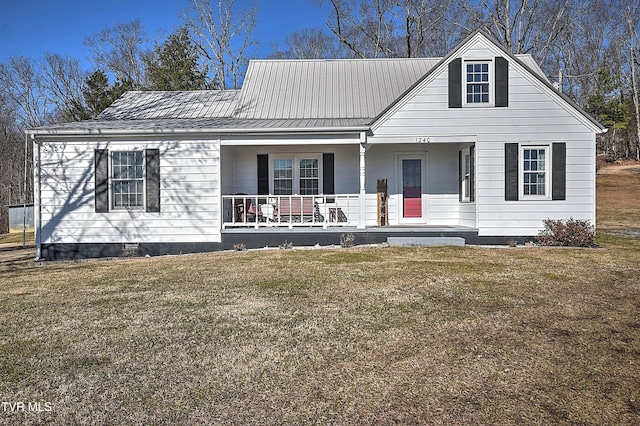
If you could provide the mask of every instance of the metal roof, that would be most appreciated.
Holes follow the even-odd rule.
[[[361,59],[313,60],[251,60],[241,90],[165,91],[134,91],[126,92],[94,120],[47,126],[29,130],[29,134],[59,134],[72,135],[123,134],[128,133],[143,134],[192,132],[223,133],[242,132],[263,133],[292,131],[299,132],[310,131],[327,132],[364,131],[382,114],[438,66],[456,52],[457,48],[444,58]],[[551,87],[539,66],[530,55],[514,55],[500,47],[506,54],[522,64],[546,84]],[[572,105],[596,124],[593,119],[569,101]]]
[[[101,121],[114,120],[179,119],[189,119],[219,117],[231,117],[236,107],[239,90],[199,90],[197,91],[129,91],[125,93],[99,115],[96,119]]]
[[[245,78],[236,116],[240,118],[263,119],[347,118],[374,118],[439,62],[440,58],[410,59],[364,59],[342,60],[261,60],[251,61]]]

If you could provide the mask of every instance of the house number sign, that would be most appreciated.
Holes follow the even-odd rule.
[[[430,143],[430,138],[428,137],[416,137],[416,143]]]

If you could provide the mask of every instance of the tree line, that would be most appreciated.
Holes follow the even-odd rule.
[[[284,41],[272,44],[269,58],[290,59],[434,57],[444,56],[474,30],[481,28],[514,54],[531,54],[558,88],[610,130],[596,140],[599,152],[611,159],[628,157],[640,160],[640,102],[638,98],[640,73],[640,0],[309,0],[326,16],[326,26],[304,28],[288,35]],[[170,90],[235,89],[240,87],[249,59],[253,58],[259,42],[253,34],[259,21],[259,6],[246,0],[189,0],[189,7],[177,16],[178,27],[167,36],[150,42],[140,20],[116,24],[84,38],[84,43],[90,53],[91,70],[83,69],[79,59],[49,52],[38,58],[15,56],[0,64],[0,233],[7,230],[7,205],[22,203],[23,193],[25,128],[94,118],[126,90]],[[27,197],[32,198],[32,163],[27,161]]]

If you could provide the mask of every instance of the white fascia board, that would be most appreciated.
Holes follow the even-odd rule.
[[[370,126],[358,126],[356,127],[324,127],[302,128],[276,128],[258,129],[254,128],[236,129],[221,129],[217,128],[209,129],[156,129],[152,130],[144,129],[130,129],[126,130],[118,129],[107,129],[103,130],[85,129],[80,130],[76,129],[59,129],[39,130],[35,129],[26,131],[27,134],[38,137],[74,136],[79,137],[83,137],[90,136],[94,137],[105,136],[116,137],[139,136],[155,136],[162,135],[166,136],[193,135],[205,135],[209,136],[220,135],[241,135],[248,136],[271,135],[289,135],[312,134],[348,134],[366,132],[370,130]]]

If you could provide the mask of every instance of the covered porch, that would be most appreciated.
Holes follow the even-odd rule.
[[[230,141],[221,146],[221,194],[222,230],[243,229],[318,229],[323,230],[352,228],[361,230],[392,226],[420,228],[439,227],[460,227],[476,229],[476,206],[474,197],[473,144],[464,142],[422,144],[394,143],[368,143],[366,137],[361,135],[357,138],[310,138],[309,142],[285,140],[280,146],[275,140],[264,141],[259,145],[247,143],[234,144]]]

